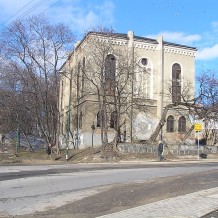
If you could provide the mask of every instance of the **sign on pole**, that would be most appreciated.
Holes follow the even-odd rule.
[[[194,130],[197,131],[202,131],[202,124],[195,124],[194,126]]]
[[[202,131],[202,124],[196,124],[194,125],[194,129],[197,133],[198,132]],[[198,134],[198,160],[199,158],[199,132]]]

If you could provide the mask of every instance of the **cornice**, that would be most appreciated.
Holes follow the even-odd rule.
[[[174,54],[188,56],[195,57],[196,55],[196,50],[192,49],[187,47],[188,48],[182,47],[168,47],[164,46],[164,52],[165,54],[169,53]],[[145,43],[147,44],[140,42],[142,43],[135,42],[134,47],[139,49],[143,49],[153,51],[158,51],[159,49],[156,45],[152,44]]]
[[[188,49],[180,48],[181,49],[177,48],[164,48],[164,53],[168,54],[166,53],[168,53],[180,55],[187,56],[195,57],[196,55],[196,51]]]
[[[143,49],[150,50],[154,51],[157,50],[157,46],[155,46],[152,44],[150,45],[146,43],[147,44],[141,43],[139,43],[135,42],[134,47],[137,48]]]

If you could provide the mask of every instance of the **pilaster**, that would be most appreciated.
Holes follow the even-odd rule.
[[[164,47],[163,38],[164,37],[160,36],[157,38],[158,44],[157,48],[158,56],[158,64],[157,68],[158,70],[157,74],[158,80],[157,80],[158,85],[157,92],[157,115],[158,119],[160,119],[162,114],[163,108],[164,89]]]

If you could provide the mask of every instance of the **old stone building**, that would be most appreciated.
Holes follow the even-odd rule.
[[[165,106],[173,102],[189,100],[194,97],[195,83],[195,60],[196,48],[164,41],[162,36],[155,39],[136,36],[130,31],[126,34],[89,32],[80,42],[76,43],[75,47],[61,68],[62,75],[60,86],[60,109],[61,115],[60,119],[61,125],[60,130],[61,134],[66,136],[66,131],[71,140],[80,148],[88,146],[101,144],[101,127],[108,128],[107,134],[110,141],[115,136],[115,130],[119,129],[120,141],[134,141],[147,140],[155,129],[160,119]],[[165,141],[181,137],[187,131],[190,126],[188,109],[179,107],[168,111],[166,124],[161,133]]]

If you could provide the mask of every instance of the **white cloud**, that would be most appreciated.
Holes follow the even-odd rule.
[[[159,35],[163,36],[164,40],[165,41],[166,41],[182,44],[192,44],[193,42],[201,40],[201,36],[197,34],[191,34],[189,35],[185,33],[181,32],[172,32],[164,31],[166,32],[161,32],[155,35],[148,35],[147,37],[153,38],[157,38],[158,34]]]
[[[218,29],[218,21],[214,21],[213,23],[212,21],[212,26],[214,29]]]
[[[52,22],[61,22],[66,24],[70,26],[74,33],[82,33],[89,28],[101,24],[106,26],[109,25],[113,25],[114,19],[114,5],[112,1],[108,0],[96,1],[97,3],[95,4],[91,1],[85,2],[87,1],[75,0],[59,0],[58,2],[55,0],[48,0],[43,4],[31,11],[26,17],[39,13],[44,11],[45,15],[49,17]],[[16,0],[0,0],[0,8],[2,8],[4,12],[2,20],[0,17],[0,23],[2,23],[13,15],[26,5],[26,7],[10,20],[10,22],[17,18],[39,2],[38,0],[32,0],[34,1],[26,0],[19,0],[19,4],[14,2]],[[8,22],[4,24],[8,24]]]
[[[145,37],[153,38],[157,38],[158,35],[162,35],[164,39],[164,41],[172,42],[187,45],[192,45],[194,44],[197,48],[201,47],[197,53],[196,58],[198,60],[212,60],[218,58],[218,43],[216,38],[215,40],[214,34],[206,33],[202,34],[202,36],[198,34],[191,34],[189,35],[185,33],[181,32],[171,32],[165,31],[155,35],[149,35]],[[218,22],[213,22],[212,25],[213,29],[218,29]]]
[[[218,44],[215,44],[215,45],[209,48],[205,48],[198,52],[196,58],[198,60],[206,60],[218,58]]]
[[[3,8],[2,12],[9,13],[14,13],[19,10],[30,2],[29,0],[19,0],[19,5],[17,2],[16,4],[14,0],[1,0],[0,2],[0,6],[2,10]]]
[[[196,57],[197,60],[213,60],[218,58],[218,21],[212,21],[211,24],[212,29],[210,29],[210,31],[205,32],[202,34],[202,38],[201,42],[197,45],[199,49],[199,50]]]
[[[48,12],[49,16],[53,21],[58,22],[62,22],[70,26],[73,31],[78,33],[81,34],[88,29],[92,27],[94,27],[100,24],[107,26],[107,25],[111,26],[113,24],[114,18],[114,6],[112,2],[108,0],[102,1],[101,1],[96,5],[85,4],[83,7],[81,4],[76,4],[80,2],[81,1],[75,1],[75,4],[72,3],[72,1],[64,0],[61,6],[59,5],[56,6],[51,8]]]
[[[1,0],[0,3],[1,12],[0,23],[6,25],[15,20],[16,19],[22,18],[31,15],[42,12],[45,9],[51,4],[52,4],[54,0],[45,1],[43,2],[35,0],[29,1],[31,0],[19,0],[19,3],[14,1],[15,0]]]
[[[106,22],[110,24],[114,22],[113,11],[114,13],[114,5],[111,1],[107,1],[102,4],[103,5],[97,6],[97,8],[100,13],[100,17],[104,18],[106,21]]]

